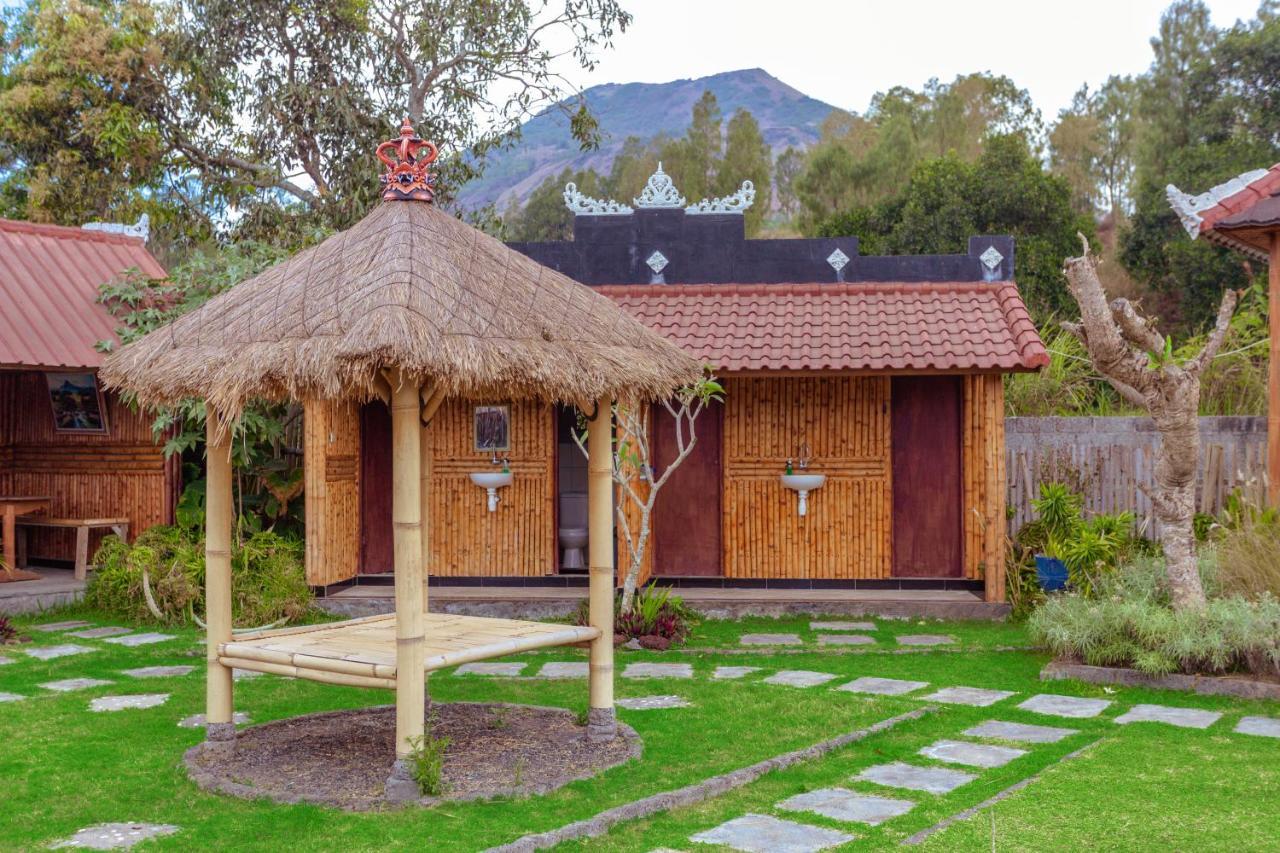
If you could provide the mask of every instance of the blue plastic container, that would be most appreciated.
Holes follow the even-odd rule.
[[[1036,554],[1035,559],[1039,584],[1045,592],[1061,591],[1066,588],[1068,577],[1068,569],[1060,559]]]

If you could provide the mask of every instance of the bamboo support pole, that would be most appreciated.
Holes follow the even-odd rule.
[[[425,707],[425,639],[421,483],[420,475],[421,433],[418,386],[403,375],[392,376],[392,465],[396,632],[396,750],[398,759],[404,759],[413,749],[412,742],[423,735]]]
[[[591,642],[589,657],[589,688],[590,692],[588,738],[607,741],[616,735],[613,683],[613,607],[615,582],[613,527],[612,438],[612,402],[606,397],[599,400],[594,419],[588,420],[588,476],[589,624],[600,631],[600,636]]]
[[[222,422],[212,405],[207,405],[207,430],[206,441],[207,469],[205,569],[205,593],[207,636],[206,708],[207,738],[211,741],[230,741],[234,739],[232,669],[219,662],[219,646],[232,640],[232,583],[231,574],[232,494],[231,427]]]
[[[1269,259],[1269,330],[1270,334],[1268,380],[1269,391],[1268,395],[1267,484],[1268,503],[1274,507],[1280,507],[1280,231],[1271,234],[1271,243]]]

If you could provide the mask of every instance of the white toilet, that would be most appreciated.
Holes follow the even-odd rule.
[[[581,571],[586,569],[584,550],[588,540],[587,495],[582,492],[566,492],[559,496],[559,543],[562,553],[560,564],[560,571]]]

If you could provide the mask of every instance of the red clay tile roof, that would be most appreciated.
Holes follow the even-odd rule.
[[[105,308],[96,302],[98,286],[133,266],[150,276],[163,278],[165,271],[138,238],[97,231],[0,219],[0,367],[98,367],[103,355],[95,350],[96,342],[114,337],[115,322]]]
[[[1248,173],[1211,189],[1199,196],[1190,196],[1170,186],[1169,191],[1170,202],[1193,238],[1199,236],[1265,260],[1268,255],[1269,246],[1248,230],[1259,227],[1259,222],[1253,221],[1268,218],[1264,215],[1269,213],[1274,217],[1276,213],[1273,196],[1280,191],[1280,162],[1267,170],[1256,173]],[[1280,221],[1261,222],[1262,227],[1273,224],[1280,225]]]
[[[645,323],[723,371],[855,370],[860,371],[1010,371],[1035,369],[1048,364],[1048,356],[1013,282],[927,283],[612,285],[596,288],[636,314]]]

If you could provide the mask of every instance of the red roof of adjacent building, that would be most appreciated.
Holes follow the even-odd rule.
[[[132,267],[153,278],[167,275],[139,238],[99,231],[0,219],[0,367],[98,367],[103,356],[94,347],[101,340],[114,338],[115,320],[97,300],[99,286]]]
[[[1193,197],[1170,184],[1166,191],[1171,205],[1192,238],[1202,236],[1213,242],[1228,246],[1264,260],[1269,255],[1269,237],[1261,240],[1258,231],[1280,227],[1280,202],[1275,199],[1280,192],[1280,164],[1243,174]]]
[[[610,285],[596,288],[633,312],[645,323],[722,371],[947,371],[956,372],[1032,370],[1048,364],[1048,356],[1013,282],[794,284]]]

